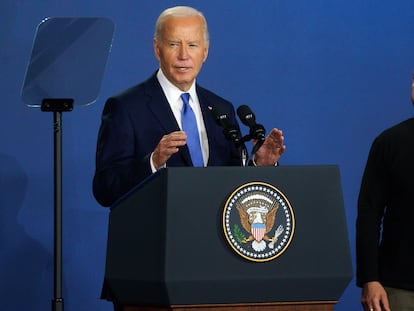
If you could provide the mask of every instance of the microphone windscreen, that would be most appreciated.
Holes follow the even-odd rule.
[[[229,122],[228,116],[221,108],[217,106],[213,106],[211,110],[213,114],[214,119],[218,125],[219,125],[224,128],[228,127],[230,125]]]
[[[251,126],[255,124],[255,116],[250,108],[246,105],[240,105],[242,106],[238,107],[237,112],[238,115],[243,124],[250,126]]]

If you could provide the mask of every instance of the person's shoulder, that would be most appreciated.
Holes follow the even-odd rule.
[[[217,103],[219,102],[219,103],[227,105],[232,105],[230,101],[222,97],[208,89],[205,88],[197,84],[196,86],[196,90],[199,97],[207,98],[208,99]]]
[[[405,129],[414,129],[414,117],[401,122],[395,126],[397,127]]]
[[[150,92],[153,88],[157,86],[157,80],[154,74],[153,75],[148,78],[148,79],[137,84],[131,86],[125,89],[110,97],[109,100],[114,101],[112,100],[123,102],[128,102],[132,100],[136,101],[139,98],[144,97],[146,93]]]
[[[381,136],[391,136],[398,135],[405,132],[412,132],[413,134],[414,128],[414,118],[410,118],[406,120],[405,120],[394,125],[384,130],[380,135]]]
[[[411,141],[412,137],[414,134],[414,117],[409,119],[405,120],[394,125],[386,129],[379,134],[374,141],[374,145],[389,145],[389,146],[397,144],[397,145],[408,140]]]

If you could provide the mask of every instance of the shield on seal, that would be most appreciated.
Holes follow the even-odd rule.
[[[265,224],[261,223],[253,223],[251,226],[251,232],[256,241],[259,242],[263,239],[265,232]]]

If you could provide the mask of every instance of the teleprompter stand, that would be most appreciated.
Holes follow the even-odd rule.
[[[53,112],[54,152],[54,286],[53,311],[63,311],[62,284],[62,113],[72,111],[75,104],[79,106],[90,105],[96,101],[103,77],[105,67],[111,47],[114,31],[114,24],[109,18],[95,17],[47,17],[41,21],[37,27],[30,58],[26,72],[21,94],[22,101],[29,107],[39,108],[44,112]]]
[[[54,296],[52,302],[52,311],[63,311],[62,284],[62,113],[72,111],[75,104],[79,106],[89,105],[95,102],[100,88],[113,37],[115,24],[109,19],[101,17],[47,17],[40,22],[36,29],[36,33],[33,43],[32,52],[27,68],[21,94],[22,100],[28,107],[39,108],[45,112],[53,112],[54,152]]]
[[[64,301],[62,295],[62,112],[69,112],[73,110],[73,99],[43,99],[41,106],[41,111],[46,112],[53,112],[54,151],[54,296],[52,302],[52,311],[64,311]]]

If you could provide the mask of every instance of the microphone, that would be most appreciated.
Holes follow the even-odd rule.
[[[212,106],[210,110],[213,114],[215,120],[217,124],[223,128],[223,133],[226,138],[231,140],[235,143],[236,147],[238,147],[242,144],[240,132],[238,128],[234,125],[230,124],[230,122],[227,114],[218,107],[216,106]]]
[[[257,124],[256,121],[255,115],[247,105],[242,105],[237,109],[237,113],[242,123],[249,127],[250,131],[249,132],[250,138],[258,141],[256,142],[261,144],[257,147],[257,149],[262,145],[266,137],[265,135],[266,133],[265,129],[262,124]]]

